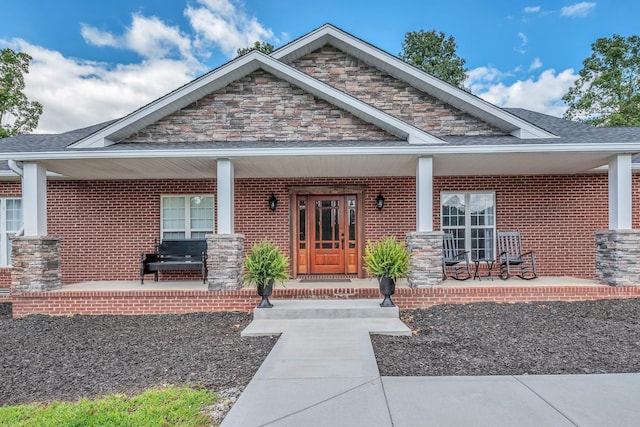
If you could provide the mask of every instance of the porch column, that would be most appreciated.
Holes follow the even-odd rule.
[[[232,234],[234,231],[234,167],[233,162],[229,159],[217,159],[217,234]]]
[[[441,284],[443,279],[442,260],[443,262],[443,233],[440,231],[430,232],[412,232],[407,234],[407,246],[408,250],[411,255],[409,272],[408,273],[408,283],[411,288],[429,288]]]
[[[234,290],[242,287],[242,274],[244,254],[244,234],[234,234],[234,165],[230,159],[217,159],[217,234],[207,235],[207,248],[208,290]]]
[[[632,229],[632,156],[628,154],[614,156],[609,162],[608,178],[609,196],[609,229],[613,230],[628,229]]]
[[[632,156],[628,154],[622,154],[611,157],[608,167],[608,175],[609,199],[608,203],[609,217],[609,230],[599,230],[595,232],[596,240],[596,279],[602,284],[613,286],[640,285],[640,230],[632,230]]]
[[[42,165],[34,162],[31,162],[23,164],[22,194],[23,218],[24,222],[24,236],[47,236],[47,204],[46,200],[47,194],[46,168]]]
[[[46,168],[41,164],[34,162],[23,163],[22,192],[22,197],[24,236],[12,237],[12,257],[11,286],[12,292],[38,292],[54,290],[61,288],[60,255],[60,238],[53,236],[47,236],[47,191]]]
[[[420,157],[418,160],[416,176],[416,204],[417,232],[429,232],[433,231],[433,157]]]

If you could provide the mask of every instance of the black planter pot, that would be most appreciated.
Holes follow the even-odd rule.
[[[385,297],[380,305],[382,307],[395,307],[395,304],[392,302],[391,297],[395,292],[395,281],[387,276],[382,276],[379,280],[380,293]]]
[[[269,280],[268,284],[266,285],[259,284],[257,287],[258,294],[262,297],[261,301],[257,308],[270,308],[274,306],[269,302],[268,298],[272,293],[274,282],[274,280]]]

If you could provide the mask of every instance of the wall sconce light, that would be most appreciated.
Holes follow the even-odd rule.
[[[277,206],[278,201],[273,192],[268,200],[269,208],[271,211],[275,211]]]
[[[376,198],[376,206],[378,210],[379,210],[383,209],[384,205],[385,198],[382,196],[380,192]]]

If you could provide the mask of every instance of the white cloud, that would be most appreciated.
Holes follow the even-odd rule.
[[[196,7],[189,5],[185,11],[185,15],[189,20],[198,37],[197,46],[204,49],[211,44],[217,45],[229,58],[235,56],[237,49],[252,45],[257,41],[277,41],[272,31],[258,22],[257,18],[249,16],[243,11],[239,10],[230,0],[199,0],[200,6]]]
[[[524,8],[524,12],[527,13],[536,13],[540,11],[542,7],[538,6],[528,6]]]
[[[58,52],[32,45],[23,40],[17,39],[8,44],[11,48],[25,52],[32,56],[30,71],[25,77],[25,93],[30,100],[37,100],[43,104],[44,110],[39,122],[38,133],[58,133],[94,124],[121,117],[193,79],[193,70],[187,62],[169,59],[149,59],[137,64],[119,65],[114,68],[105,63],[66,58]]]
[[[535,78],[531,77],[526,80],[518,80],[508,86],[500,81],[499,77],[505,75],[498,70],[483,67],[470,71],[466,84],[473,93],[485,100],[501,107],[515,107],[524,108],[559,117],[563,114],[567,107],[561,99],[579,76],[573,69],[567,69],[559,73],[552,69],[544,70]]]
[[[131,50],[135,52],[144,58],[152,58],[181,57],[188,60],[195,60],[192,51],[192,42],[188,35],[182,33],[178,27],[169,26],[156,17],[146,17],[133,13],[131,26],[127,28],[123,35],[117,36],[111,33],[101,31],[87,24],[81,24],[81,32],[86,42],[100,47],[108,46]]]
[[[133,14],[131,24],[120,34],[100,30],[88,24],[81,24],[81,33],[86,43],[99,47],[107,46],[136,52],[141,58],[139,62],[130,64],[113,64],[66,57],[59,52],[43,48],[19,39],[8,41],[0,39],[0,44],[25,52],[32,56],[30,71],[25,77],[25,93],[29,99],[41,102],[44,108],[37,131],[39,133],[59,133],[121,117],[185,84],[207,69],[202,62],[212,54],[212,45],[216,45],[229,57],[234,56],[237,48],[249,46],[258,40],[278,42],[271,30],[265,27],[255,18],[238,9],[235,0],[198,0],[198,7],[188,6],[185,12],[195,33],[187,33],[176,26],[170,26],[157,17],[146,17],[140,14]]]
[[[522,32],[518,32],[518,36],[520,39],[520,45],[516,47],[514,47],[514,51],[515,51],[522,54],[526,53],[526,51],[525,47],[526,47],[528,43],[528,39],[526,35]]]
[[[536,56],[532,62],[529,67],[529,72],[533,71],[542,67],[542,61],[538,58]]]
[[[574,17],[584,17],[588,15],[596,6],[596,2],[582,2],[561,8],[561,16]]]
[[[81,33],[86,43],[94,45],[99,47],[108,46],[115,47],[118,43],[112,33],[101,31],[87,24],[83,23],[81,25]]]

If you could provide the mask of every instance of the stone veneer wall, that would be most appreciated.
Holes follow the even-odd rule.
[[[295,68],[342,91],[346,92],[363,101],[389,114],[437,136],[454,135],[504,135],[505,132],[451,106],[399,80],[368,64],[329,45],[327,45],[295,61],[291,65]]]
[[[408,280],[410,288],[426,288],[442,284],[443,277],[442,268],[443,238],[443,234],[440,230],[435,232],[413,232],[407,234],[407,247],[409,252],[412,256],[410,262],[410,268],[408,276]]]
[[[11,288],[12,293],[49,291],[61,288],[60,249],[60,238],[52,236],[36,237],[12,237],[12,256],[13,264]]]
[[[162,119],[124,140],[124,142],[183,142],[206,141],[240,142],[257,141],[261,142],[284,141],[298,142],[303,141],[392,140],[400,139],[354,116],[350,113],[319,99],[297,87],[262,70],[258,70],[205,97],[173,114]]]
[[[222,235],[216,234],[206,236],[207,244],[208,290],[233,290],[242,288],[242,277],[244,254],[244,235],[240,234]]]
[[[596,278],[599,283],[613,286],[640,285],[640,230],[600,230],[595,232],[596,240]]]

